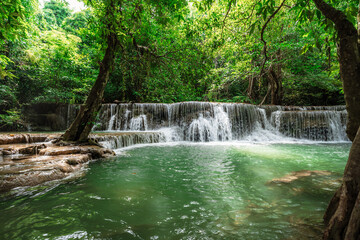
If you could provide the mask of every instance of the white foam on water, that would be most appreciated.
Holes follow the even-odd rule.
[[[146,115],[140,115],[136,117],[135,117],[130,120],[130,125],[129,127],[131,131],[147,131],[148,129],[147,119]]]

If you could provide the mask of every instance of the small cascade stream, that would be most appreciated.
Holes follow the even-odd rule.
[[[246,141],[265,142],[274,141],[279,142],[291,139],[296,140],[326,141],[337,142],[348,141],[345,131],[347,114],[344,106],[323,106],[301,107],[271,106],[257,106],[248,104],[232,103],[188,102],[169,104],[135,103],[123,104],[104,104],[99,113],[97,122],[93,129],[95,131],[105,131],[110,133],[127,132],[133,132],[133,139],[127,139],[126,135],[114,135],[109,140],[112,147],[133,145],[131,144],[175,141],[207,142],[212,141]],[[77,107],[68,111],[73,117]],[[102,141],[106,141],[103,136]]]

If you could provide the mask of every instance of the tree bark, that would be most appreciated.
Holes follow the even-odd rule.
[[[92,88],[88,97],[84,105],[82,105],[78,114],[76,118],[69,128],[66,131],[62,138],[65,141],[75,141],[80,142],[87,141],[92,128],[96,119],[96,117],[101,106],[104,92],[107,83],[109,79],[109,76],[114,64],[115,59],[115,55],[116,49],[118,45],[118,40],[116,35],[114,32],[110,32],[107,38],[107,48],[103,59],[100,64],[99,73],[95,83]]]
[[[323,238],[326,239],[338,239],[355,240],[360,238],[360,166],[360,127],[351,148],[347,164],[345,168],[343,181],[341,186],[337,191],[331,201],[325,214],[324,219],[327,226]]]
[[[276,57],[277,63],[273,64],[270,65],[268,74],[269,76],[271,87],[271,104],[274,105],[282,105],[283,91],[282,82],[281,63],[280,64],[281,57],[281,53],[279,49],[276,54]]]
[[[348,115],[347,134],[350,140],[353,141],[360,124],[360,56],[358,40],[358,35],[356,27],[349,21],[344,13],[332,7],[322,0],[313,0],[317,8],[321,11],[323,15],[334,23],[339,39],[339,50],[340,76],[343,83],[343,87]]]
[[[269,76],[271,88],[271,104],[274,105],[281,105],[282,103],[282,83],[280,78],[273,69],[270,69]]]
[[[347,19],[344,13],[332,7],[322,0],[313,0],[317,8],[321,11],[323,15],[334,23],[339,39],[339,49],[338,49],[340,68],[340,75],[343,83],[343,87],[348,115],[347,132],[349,139],[353,141],[347,164],[344,171],[344,175],[341,187],[336,192],[331,200],[324,216],[326,227],[323,237],[324,240],[333,239],[339,239],[353,240],[360,239],[360,195],[359,191],[360,185],[360,89],[360,60],[358,34],[356,27]]]

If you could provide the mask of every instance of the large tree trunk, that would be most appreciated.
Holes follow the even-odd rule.
[[[360,127],[351,148],[348,161],[344,172],[344,176],[342,184],[335,194],[330,203],[324,217],[325,223],[327,226],[326,230],[324,234],[324,239],[338,239],[355,240],[360,238],[360,161]]]
[[[88,97],[84,105],[82,105],[78,114],[76,118],[69,128],[62,137],[64,141],[79,141],[77,142],[87,141],[89,135],[96,119],[96,117],[101,106],[102,101],[105,88],[107,83],[109,79],[109,75],[113,67],[115,58],[115,53],[118,43],[117,37],[115,33],[110,32],[108,36],[107,43],[107,48],[103,59],[100,64],[100,68],[98,76],[95,83],[92,88]]]
[[[357,131],[360,125],[360,56],[357,30],[351,22],[347,18],[345,14],[329,5],[322,0],[312,0],[315,2],[316,6],[323,14],[327,18],[334,22],[337,33],[340,40],[339,45],[339,51],[340,75],[343,83],[343,87],[348,115],[347,134],[350,140],[354,140]]]
[[[348,21],[344,13],[330,6],[322,0],[313,0],[316,6],[322,13],[327,18],[334,22],[337,33],[340,41],[338,50],[340,67],[340,75],[343,83],[343,87],[348,115],[347,134],[349,139],[353,141],[348,161],[344,172],[344,176],[342,184],[333,197],[330,202],[324,217],[325,222],[327,226],[323,238],[326,239],[342,239],[353,240],[360,239],[360,197],[359,193],[360,183],[360,88],[360,62],[358,36],[357,30],[352,23]]]

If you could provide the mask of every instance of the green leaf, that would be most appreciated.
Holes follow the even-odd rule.
[[[316,15],[319,21],[322,17],[322,14],[320,10],[315,10]]]

